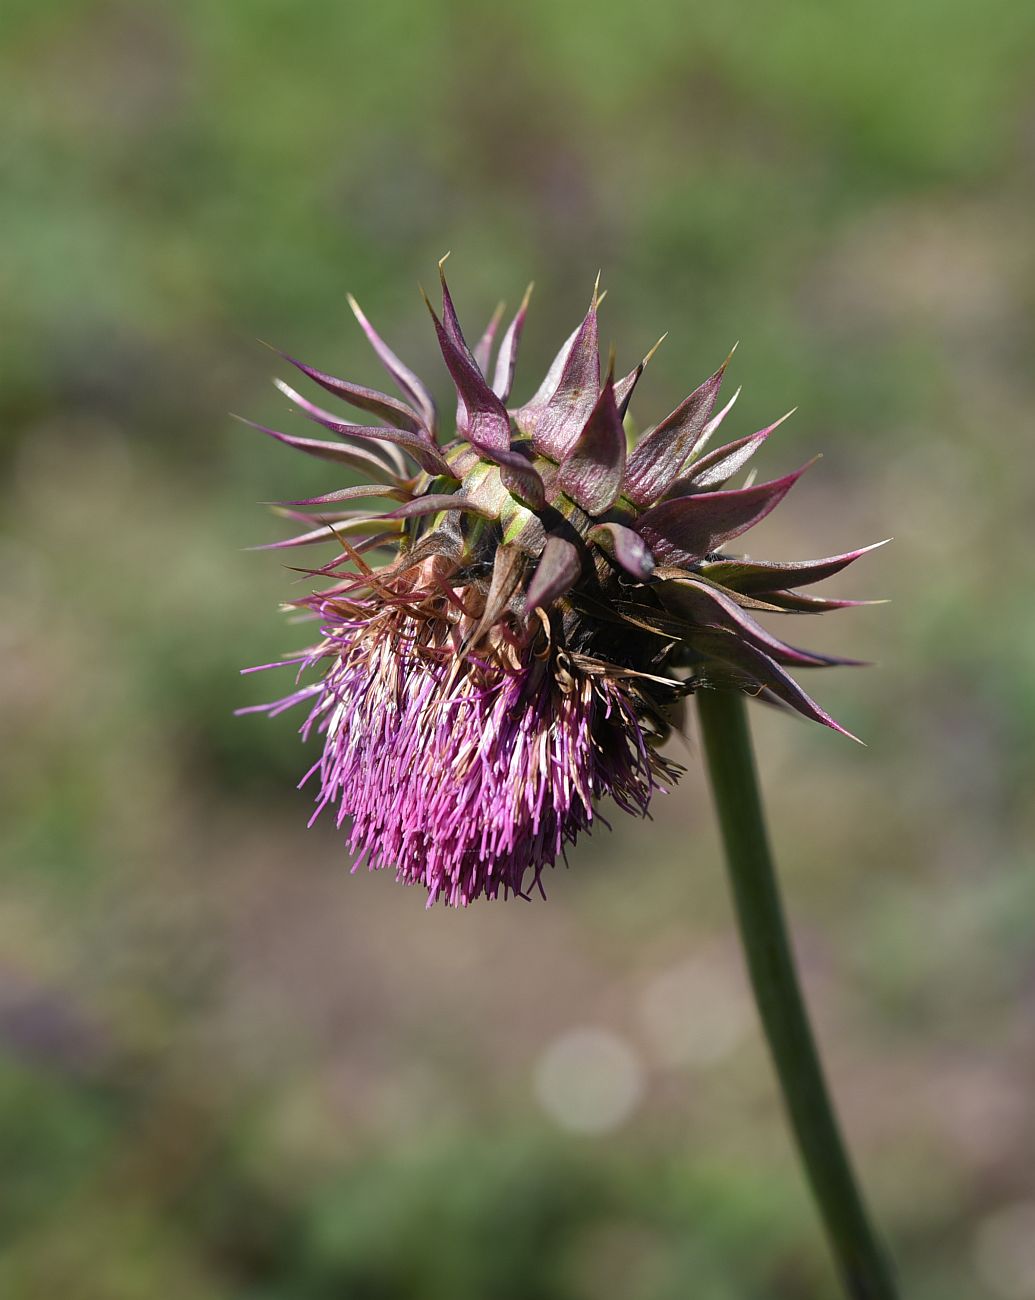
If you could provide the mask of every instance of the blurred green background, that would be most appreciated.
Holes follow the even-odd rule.
[[[800,406],[765,454],[762,470],[784,472],[821,449],[826,457],[751,541],[755,553],[792,559],[897,538],[834,585],[840,594],[894,599],[814,626],[811,644],[881,661],[877,669],[811,678],[818,695],[870,748],[756,709],[759,750],[803,968],[844,1119],[913,1300],[1035,1298],[1035,871],[1035,671],[1033,409],[1035,9],[1016,0],[690,5],[399,3],[6,0],[0,19],[0,381],[2,748],[0,755],[0,1293],[8,1300],[354,1300],[645,1300],[834,1297],[835,1284],[788,1140],[741,972],[720,858],[693,737],[676,751],[690,771],[649,825],[617,821],[548,880],[550,901],[432,911],[385,876],[349,875],[341,841],[328,824],[308,831],[297,720],[232,717],[279,686],[237,671],[300,643],[275,610],[294,582],[277,557],[244,550],[281,532],[256,502],[332,487],[325,471],[231,423],[230,409],[299,431],[271,389],[266,337],[317,365],[381,387],[382,377],[344,303],[351,289],[408,362],[447,388],[416,285],[448,248],[459,310],[475,331],[497,300],[538,284],[515,391],[528,394],[604,268],[603,334],[628,365],[670,330],[637,395],[640,420],[665,413],[739,341],[735,435]]]

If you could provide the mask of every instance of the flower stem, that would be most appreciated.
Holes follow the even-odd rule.
[[[743,696],[735,690],[708,690],[697,693],[703,743],[728,863],[739,926],[754,994],[799,1151],[848,1295],[854,1300],[895,1300],[897,1291],[888,1260],[870,1223],[830,1099],[797,976],[766,829]]]

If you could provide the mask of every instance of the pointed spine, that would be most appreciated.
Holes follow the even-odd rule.
[[[603,388],[582,430],[561,461],[557,482],[571,498],[591,515],[601,515],[613,505],[621,492],[626,462],[626,438],[615,400],[613,373],[609,372]]]
[[[347,294],[347,300],[359,324],[382,364],[404,395],[415,403],[430,434],[434,437],[437,431],[437,412],[432,395],[416,374],[406,366],[375,330],[352,294]]]
[[[337,434],[352,438],[387,442],[401,447],[429,473],[451,475],[450,468],[438,449],[428,436],[396,428],[364,426],[345,423],[337,420],[330,413],[310,402],[285,383],[279,379],[274,381],[277,388],[308,418]]]
[[[637,506],[648,506],[660,499],[682,472],[685,463],[701,440],[719,392],[726,368],[732,356],[732,351],[720,368],[683,401],[672,413],[640,439],[629,458],[624,493]]]
[[[676,563],[689,563],[701,560],[718,546],[744,533],[771,512],[810,465],[806,466],[779,479],[744,489],[703,493],[662,502],[652,507],[639,517],[634,525],[659,559]]]

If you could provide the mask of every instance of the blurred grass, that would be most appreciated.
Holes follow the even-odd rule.
[[[813,642],[882,661],[876,671],[825,678],[816,690],[870,750],[761,715],[759,741],[809,989],[851,1133],[917,1300],[1035,1297],[1035,1253],[1002,1258],[1004,1214],[1031,1203],[1034,949],[1031,792],[1035,769],[1032,415],[1035,10],[1009,2],[688,6],[399,4],[8,2],[1,19],[0,452],[4,749],[0,756],[0,1292],[13,1298],[277,1297],[812,1297],[835,1292],[750,1022],[708,1041],[703,1027],[735,1012],[740,968],[697,761],[648,829],[625,824],[581,847],[542,905],[424,916],[417,895],[345,871],[337,835],[310,831],[294,725],[231,716],[275,687],[236,672],[297,643],[274,609],[292,582],[276,561],[241,549],[276,532],[254,502],[324,485],[324,473],[252,438],[226,412],[280,419],[259,335],[334,371],[375,380],[343,301],[350,288],[409,362],[444,386],[415,286],[450,247],[461,314],[475,321],[537,279],[519,393],[576,319],[599,265],[609,292],[603,323],[628,361],[671,330],[638,393],[641,418],[668,409],[740,339],[738,432],[799,404],[766,463],[774,470],[825,450],[792,509],[759,530],[758,553],[829,553],[894,532],[896,540],[842,586],[853,596],[892,595],[893,605],[831,618]],[[560,1134],[534,1101],[535,1062],[558,1036],[586,1023],[619,1035],[643,1071],[641,1102],[620,1132],[597,1141]]]

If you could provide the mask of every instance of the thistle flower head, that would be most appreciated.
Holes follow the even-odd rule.
[[[510,396],[529,293],[495,345],[502,314],[498,310],[473,349],[461,329],[443,272],[441,309],[426,304],[455,393],[455,420],[441,417],[428,387],[392,352],[353,300],[354,313],[399,393],[396,397],[334,377],[282,354],[309,381],[377,422],[348,422],[278,380],[278,386],[302,414],[334,435],[334,441],[254,427],[291,447],[365,474],[371,481],[279,507],[305,527],[273,549],[333,545],[331,562],[302,572],[319,579],[319,589],[291,603],[319,622],[317,642],[300,658],[297,690],[267,710],[307,704],[303,734],[320,736],[321,755],[307,776],[318,780],[317,812],[333,804],[359,865],[394,868],[401,882],[424,885],[432,901],[464,906],[479,896],[524,895],[595,820],[606,796],[624,811],[646,815],[652,795],[679,773],[659,752],[686,695],[703,688],[737,688],[843,732],[787,670],[850,662],[794,648],[762,626],[758,613],[816,613],[856,603],[802,595],[797,589],[834,575],[871,547],[814,561],[784,563],[744,559],[726,549],[785,498],[804,469],[753,486],[728,486],[779,423],[712,449],[711,442],[737,398],[718,404],[727,362],[629,448],[624,419],[649,355],[622,378],[600,370],[597,291],[532,398],[512,405]],[[384,497],[381,509],[354,504]]]

